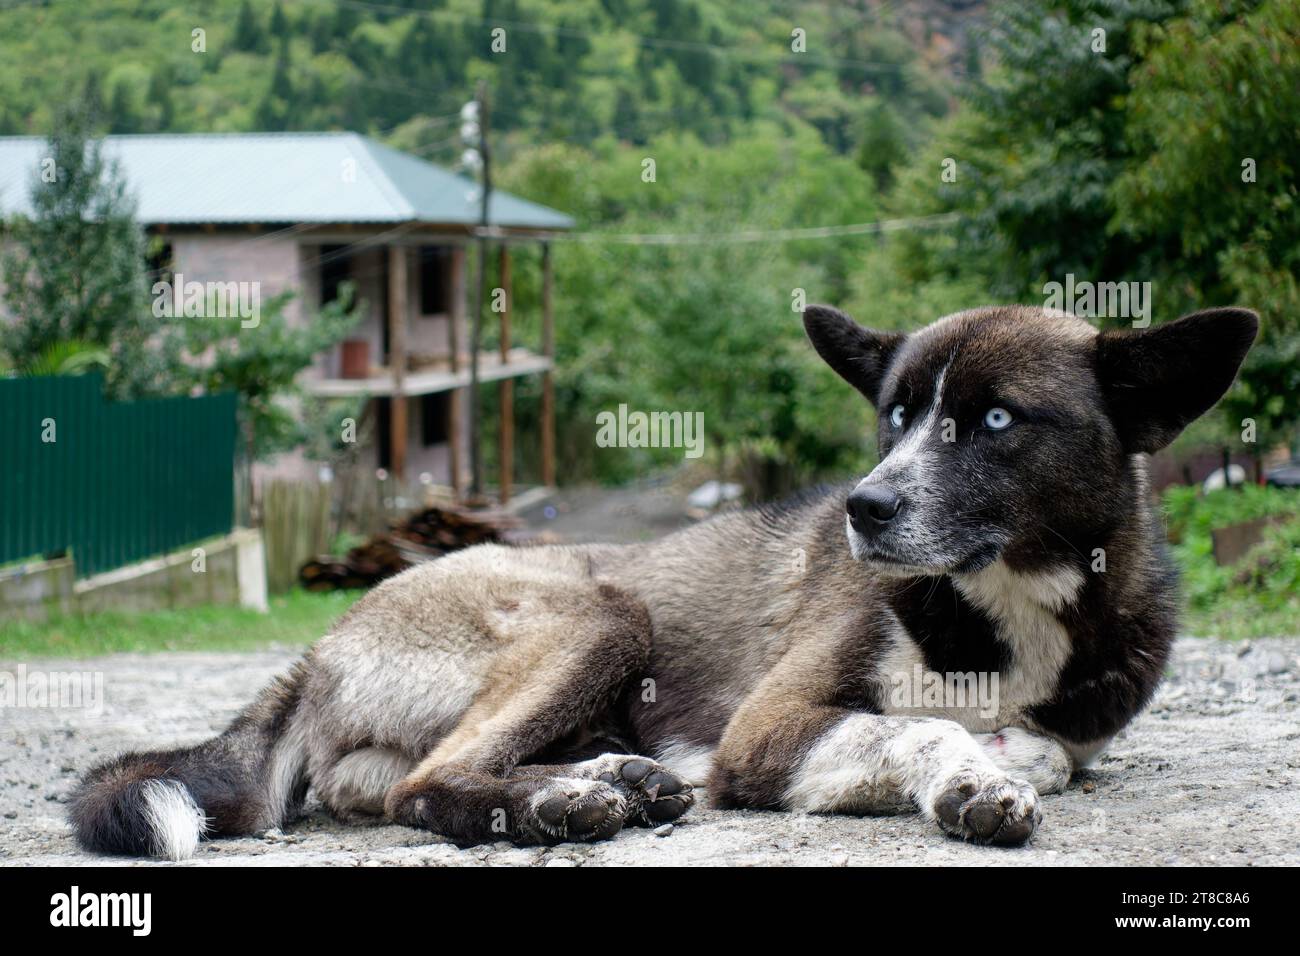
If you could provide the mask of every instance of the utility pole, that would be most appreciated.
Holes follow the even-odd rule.
[[[488,141],[489,113],[486,84],[481,80],[477,86],[475,99],[462,110],[462,134],[470,131],[471,124],[476,125],[478,134],[477,161],[481,168],[480,211],[477,241],[478,260],[471,325],[470,361],[470,438],[471,477],[470,500],[482,499],[481,414],[479,388],[479,360],[482,326],[482,312],[486,294],[487,231],[489,224],[489,199],[491,188],[491,159]],[[466,150],[468,160],[472,150]]]

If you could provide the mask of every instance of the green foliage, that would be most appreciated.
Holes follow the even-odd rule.
[[[20,374],[70,374],[97,365],[107,370],[107,390],[116,397],[234,390],[238,392],[247,452],[257,458],[290,448],[306,438],[301,419],[289,402],[297,393],[296,377],[323,351],[337,343],[359,320],[359,310],[352,307],[352,287],[299,327],[291,327],[283,312],[293,294],[284,294],[263,305],[258,325],[245,329],[243,315],[220,317],[210,302],[204,318],[176,317],[164,325],[152,316],[146,297],[144,238],[133,218],[134,206],[115,167],[103,157],[101,145],[90,137],[91,121],[84,108],[68,110],[48,144],[57,176],[48,184],[37,178],[32,187],[33,217],[16,217],[10,225],[11,246],[2,258],[6,305],[17,321],[0,323],[0,355]]]
[[[355,128],[434,161],[452,164],[460,151],[455,114],[480,79],[488,82],[501,185],[575,214],[582,230],[724,233],[956,211],[957,227],[810,243],[630,246],[599,242],[556,244],[561,473],[614,480],[677,459],[677,453],[605,454],[592,443],[595,413],[619,405],[705,411],[711,451],[721,462],[752,460],[810,474],[860,460],[869,413],[809,355],[789,304],[793,288],[842,306],[870,325],[907,330],[949,311],[988,301],[1043,301],[1043,282],[1065,278],[1153,282],[1158,322],[1194,308],[1236,302],[1261,310],[1265,329],[1238,387],[1192,438],[1238,447],[1242,418],[1256,419],[1261,446],[1287,437],[1300,413],[1300,220],[1296,203],[1300,12],[1289,0],[1019,0],[992,5],[966,52],[959,111],[949,114],[953,87],[923,38],[909,39],[887,8],[818,3],[792,10],[777,0],[724,5],[714,0],[449,0],[423,6],[209,0],[198,15],[183,4],[144,0],[127,9],[87,0],[102,16],[71,17],[56,3],[0,11],[0,57],[45,69],[0,73],[0,131],[44,130],[70,87],[106,111],[113,131]],[[531,249],[515,274],[520,341],[526,341],[538,294]],[[520,381],[520,431],[528,430],[535,382]],[[509,55],[491,53],[489,29],[506,23]],[[182,41],[197,24],[207,30],[207,52],[195,53]],[[658,183],[640,182],[640,161],[650,156],[658,163]],[[808,53],[791,52],[792,20],[807,33]],[[1242,183],[1242,159],[1256,160],[1257,182]],[[153,375],[147,356],[119,373]],[[956,162],[956,182],[939,178],[944,159]],[[266,432],[288,440],[268,415]]]
[[[1042,302],[1044,283],[1073,273],[1079,280],[1152,282],[1156,322],[1202,307],[1240,303],[1262,312],[1264,332],[1215,422],[1217,442],[1240,448],[1242,419],[1255,419],[1260,448],[1290,436],[1300,412],[1300,216],[1296,193],[1300,134],[1294,119],[1300,107],[1300,8],[1288,0],[1165,2],[1158,0],[1067,0],[1053,3],[1013,2],[996,7],[989,35],[993,62],[965,92],[968,108],[943,123],[916,162],[904,171],[889,203],[907,212],[960,212],[962,225],[952,234],[915,234],[893,241],[891,269],[868,291],[888,294],[891,275],[901,275],[917,297],[930,285],[938,299],[960,304],[949,293],[974,281],[984,288],[982,299]],[[957,181],[944,184],[938,172],[945,157],[956,161]],[[1256,160],[1258,181],[1243,183],[1243,159]],[[1105,31],[1105,52],[1095,51],[1097,28]]]
[[[667,245],[590,242],[556,244],[556,270],[561,283],[557,337],[561,446],[573,455],[591,456],[567,464],[609,480],[630,477],[652,464],[681,460],[681,450],[612,453],[594,446],[596,412],[626,403],[631,409],[703,412],[708,448],[718,463],[756,456],[788,473],[781,486],[845,463],[848,455],[862,456],[867,407],[815,360],[806,344],[791,292],[804,288],[810,301],[842,299],[866,239],[837,242],[717,242]],[[599,221],[609,234],[718,234],[870,220],[878,213],[871,185],[849,158],[836,156],[811,129],[794,127],[782,138],[761,127],[743,139],[712,148],[689,134],[655,137],[640,151],[606,141],[592,153],[572,147],[547,147],[520,154],[504,174],[504,185],[531,195],[544,194],[585,221]],[[535,313],[535,291],[524,287],[515,291],[521,314]],[[656,159],[656,181],[642,181],[642,156]]]
[[[88,138],[92,121],[81,108],[65,111],[51,140],[42,175],[34,175],[30,185],[33,216],[15,216],[8,226],[8,242],[1,261],[6,309],[21,321],[0,323],[0,350],[14,367],[28,368],[57,361],[58,351],[79,343],[111,353],[107,383],[111,394],[126,397],[150,392],[161,372],[147,342],[151,333],[145,296],[143,235],[133,219],[134,206],[115,167],[103,157],[99,145]]]
[[[20,31],[15,12],[0,10],[0,57],[48,66],[15,85],[0,73],[0,123],[15,131],[45,128],[49,107],[70,85],[110,110],[106,127],[115,132],[349,128],[435,161],[454,163],[460,148],[454,116],[481,78],[488,82],[502,185],[576,215],[583,226],[617,231],[710,233],[859,221],[879,214],[872,186],[883,188],[951,102],[944,71],[923,60],[892,14],[821,5],[800,9],[796,23],[807,33],[808,53],[793,53],[789,5],[773,0],[725,7],[713,0],[452,0],[407,11],[398,4],[259,4],[246,0],[210,0],[200,15],[161,0],[105,11],[90,36],[85,17],[56,18],[44,7],[24,12]],[[565,477],[615,479],[680,458],[680,452],[608,453],[594,448],[595,413],[618,405],[704,411],[714,461],[755,461],[783,472],[779,485],[861,457],[869,412],[810,355],[791,304],[792,289],[804,288],[810,300],[842,302],[853,293],[871,237],[839,241],[659,247],[557,244],[561,468]],[[265,449],[282,445],[293,431],[281,402],[246,401]],[[537,301],[534,261],[515,270],[521,342]],[[527,434],[535,382],[520,381],[520,433]],[[489,51],[490,26],[506,24],[509,56]],[[640,161],[650,155],[660,164],[657,184],[640,182]],[[182,42],[196,25],[206,30],[206,53]],[[222,372],[197,388],[236,380]],[[227,339],[251,347],[254,335]]]
[[[743,133],[750,120],[794,115],[814,125],[838,153],[855,149],[869,107],[878,99],[889,102],[912,129],[920,117],[942,115],[948,108],[948,81],[922,62],[891,16],[828,5],[803,6],[793,21],[808,32],[808,53],[791,52],[792,12],[783,0],[724,5],[714,0],[453,0],[424,4],[257,3],[252,0],[206,0],[201,4],[146,0],[129,5],[82,0],[74,17],[68,0],[0,9],[0,62],[40,64],[42,68],[0,74],[0,133],[45,131],[68,90],[88,88],[109,111],[112,132],[350,129],[388,136],[395,146],[448,162],[459,153],[454,126],[446,123],[484,78],[493,90],[493,128],[524,145],[555,141],[588,142],[608,132],[635,144],[669,130],[690,132],[709,143]],[[507,28],[507,55],[490,52],[491,30],[496,23]],[[206,52],[192,52],[189,35],[196,26],[206,31]]]
[[[1016,0],[993,8],[987,47],[997,65],[963,89],[968,108],[937,131],[933,141],[906,177],[898,198],[910,211],[960,211],[964,217],[955,242],[939,239],[928,250],[934,271],[958,270],[983,276],[991,296],[1006,301],[1042,301],[1042,283],[1069,273],[1094,280],[1127,277],[1135,249],[1107,232],[1114,211],[1107,192],[1131,154],[1125,136],[1125,100],[1135,59],[1131,47],[1135,24],[1158,22],[1174,14],[1175,4],[1142,0],[1070,0],[1045,6],[1032,0]],[[941,163],[946,159],[956,162],[956,182],[941,181]],[[1095,28],[1105,30],[1106,53],[1093,52]]]
[[[1194,487],[1177,487],[1166,490],[1162,502],[1175,557],[1182,573],[1182,584],[1188,613],[1185,624],[1191,632],[1240,637],[1300,633],[1300,491],[1249,485],[1202,494]],[[1291,516],[1287,522],[1267,530],[1264,539],[1235,566],[1219,567],[1213,559],[1211,530],[1267,516]]]
[[[10,370],[20,376],[34,377],[81,374],[93,370],[106,371],[111,359],[108,350],[96,345],[79,341],[64,341],[50,344],[37,354],[15,367],[8,365],[4,357],[0,355],[0,372]]]
[[[1289,436],[1300,412],[1300,132],[1295,119],[1300,112],[1300,7],[1289,0],[1225,3],[1196,0],[1187,16],[1142,31],[1143,62],[1128,100],[1128,133],[1137,162],[1129,163],[1114,186],[1114,231],[1149,249],[1171,250],[1166,258],[1144,257],[1164,301],[1181,310],[1236,301],[1260,311],[1263,330],[1241,377],[1243,382],[1225,403],[1231,429],[1247,417],[1257,420],[1260,442],[1266,445]]]
[[[165,345],[177,386],[186,391],[197,389],[210,393],[233,390],[239,394],[241,423],[247,451],[255,460],[294,447],[307,439],[304,420],[291,400],[300,395],[297,377],[325,350],[340,342],[360,319],[360,309],[353,306],[353,289],[347,282],[340,287],[340,296],[301,324],[291,324],[283,312],[293,293],[284,293],[262,304],[257,326],[245,328],[242,316],[216,317],[212,308],[204,318],[177,318],[167,332]]]
[[[886,102],[878,102],[867,112],[857,153],[858,164],[871,175],[879,191],[886,192],[894,182],[895,168],[904,162],[908,154],[908,144],[904,126],[892,108]]]

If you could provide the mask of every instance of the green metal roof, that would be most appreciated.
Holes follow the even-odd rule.
[[[104,154],[119,161],[130,190],[138,201],[137,220],[148,224],[316,223],[403,223],[476,224],[479,220],[478,186],[471,180],[355,133],[178,134],[109,136],[105,138]],[[0,137],[0,218],[30,211],[29,192],[46,145],[39,137]],[[559,230],[572,228],[574,221],[563,213],[495,189],[490,197],[489,220],[493,226]]]

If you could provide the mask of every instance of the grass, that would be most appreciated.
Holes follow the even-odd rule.
[[[1165,492],[1164,508],[1174,545],[1171,550],[1181,570],[1185,605],[1183,629],[1189,633],[1233,639],[1300,635],[1300,491],[1248,486],[1200,494],[1193,488],[1175,488]],[[1263,516],[1288,515],[1292,520],[1267,530],[1262,541],[1233,566],[1220,568],[1213,559],[1210,530]]]
[[[43,622],[0,622],[0,659],[58,656],[90,656],[120,652],[197,651],[228,651],[251,650],[271,645],[306,645],[321,636],[364,592],[335,592],[315,593],[298,590],[271,599],[268,614],[235,607],[215,606],[148,612],[106,612],[87,615],[60,615]]]

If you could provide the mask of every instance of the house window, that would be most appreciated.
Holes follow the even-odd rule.
[[[448,442],[448,425],[451,392],[420,395],[420,439],[424,448]],[[375,401],[376,420],[375,429],[377,452],[377,467],[386,469],[392,466],[391,426],[392,416],[392,400],[388,397],[377,397]]]
[[[320,264],[320,304],[324,306],[338,299],[340,284],[350,278],[349,260],[343,245],[323,245],[321,249]]]
[[[156,236],[150,239],[147,247],[146,264],[150,287],[157,282],[165,282],[171,284],[174,280],[174,255],[172,245]]]
[[[447,283],[449,251],[446,247],[434,246],[422,246],[420,250],[419,264],[420,274],[420,315],[435,315],[449,313]]]
[[[421,439],[424,447],[445,443],[448,439],[449,393],[443,392],[423,395],[421,399]]]

